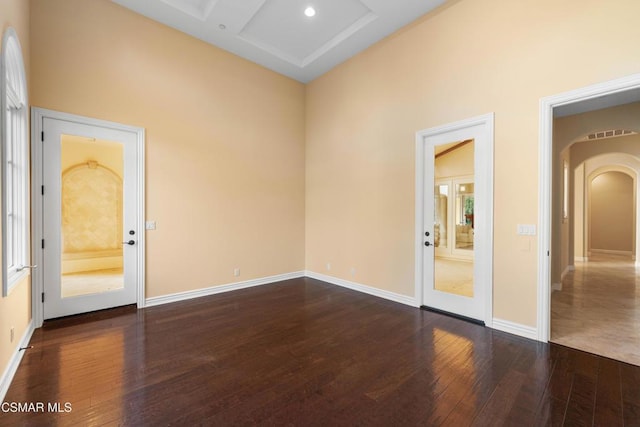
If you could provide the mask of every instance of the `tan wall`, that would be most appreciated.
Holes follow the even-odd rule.
[[[157,230],[147,232],[147,298],[254,278],[302,270],[304,266],[304,86],[296,82],[136,14],[107,0],[32,0],[32,103],[36,106],[143,127],[146,131],[146,151],[147,219],[157,221]],[[232,276],[235,267],[242,269],[240,277]]]
[[[64,149],[61,152],[61,170],[63,174],[69,168],[92,161],[97,161],[99,165],[109,169],[122,179],[124,166],[123,149],[122,144],[99,140],[88,142],[86,138],[70,136],[63,136]]]
[[[474,174],[474,143],[471,142],[455,150],[440,156],[435,159],[435,179],[441,178],[467,176]]]
[[[616,129],[625,129],[640,132],[640,102],[633,103],[554,119],[554,149],[563,150],[572,144],[577,140],[597,131]],[[614,147],[618,144],[627,144],[632,135],[610,139],[598,140]],[[583,160],[577,158],[571,162],[575,165]],[[589,142],[583,142],[582,144],[586,144]]]
[[[539,100],[544,97],[639,72],[640,57],[628,53],[635,51],[640,32],[636,18],[640,12],[640,2],[629,0],[606,3],[595,0],[567,0],[562,1],[458,0],[386,39],[307,85],[307,193],[306,252],[308,269],[325,273],[324,264],[332,260],[332,275],[347,279],[350,265],[358,267],[356,281],[405,295],[414,295],[414,251],[415,131],[495,111],[494,290],[494,316],[533,327],[536,323],[537,269],[536,237],[522,247],[516,234],[517,224],[537,224],[538,212],[538,152]]]
[[[4,372],[12,355],[16,349],[20,339],[24,335],[31,318],[31,299],[30,280],[28,278],[21,283],[15,286],[8,297],[0,297],[0,376]],[[2,34],[8,27],[13,27],[16,31],[21,44],[27,76],[29,79],[29,48],[30,44],[29,33],[29,2],[24,0],[3,0],[0,4],[0,21],[2,25]],[[10,327],[14,327],[14,342],[10,341]]]
[[[633,179],[629,175],[619,172],[607,172],[597,176],[591,181],[590,198],[590,233],[591,249],[596,250],[621,251],[631,253],[633,244],[634,202],[634,192]]]

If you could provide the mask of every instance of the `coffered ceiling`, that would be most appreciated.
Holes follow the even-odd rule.
[[[152,19],[179,30],[285,75],[305,83],[310,81],[376,42],[445,2],[447,0],[111,0],[114,2]],[[316,14],[310,18],[304,13],[311,6]]]

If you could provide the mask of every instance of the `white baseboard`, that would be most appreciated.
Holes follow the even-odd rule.
[[[34,327],[33,320],[31,320],[15,350],[5,370],[0,378],[0,402],[3,402],[15,374],[26,350],[20,350],[20,348],[27,347],[34,331]]]
[[[632,251],[613,250],[601,249],[591,249],[591,252],[594,253],[608,254],[615,255],[631,256],[633,255]]]
[[[245,281],[232,283],[205,288],[148,298],[145,301],[145,307],[150,307],[175,302],[201,297],[210,295],[253,287],[296,278],[305,277],[304,271],[295,272],[254,279]]]
[[[575,271],[575,266],[573,265],[568,265],[562,273],[561,276],[561,281],[564,280],[564,279],[569,272],[574,271]]]
[[[414,307],[419,307],[420,305],[414,297],[383,290],[362,284],[310,271],[305,272],[306,277],[312,278],[343,287],[378,297],[396,302]]]
[[[534,340],[538,340],[538,334],[536,328],[500,319],[494,318],[492,328],[500,331],[505,332],[526,338]]]
[[[564,280],[567,274],[573,271],[575,271],[575,266],[573,265],[568,265],[565,269],[561,274],[560,282],[554,283],[551,284],[551,291],[561,291],[563,287],[562,283]]]

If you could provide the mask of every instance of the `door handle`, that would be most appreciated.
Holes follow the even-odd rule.
[[[429,247],[430,245],[431,247],[431,243],[428,241],[426,241],[425,244],[425,246]]]
[[[131,245],[135,245],[136,242],[134,240],[130,240],[128,241],[122,242],[122,244]]]

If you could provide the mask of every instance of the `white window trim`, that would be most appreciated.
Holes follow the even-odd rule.
[[[562,189],[563,187],[562,218],[562,222],[565,223],[568,221],[569,213],[569,164],[567,160],[563,160]]]
[[[5,32],[2,40],[0,86],[1,122],[2,126],[1,145],[2,166],[0,170],[2,181],[2,259],[2,296],[6,296],[29,274],[30,244],[29,228],[30,224],[29,203],[29,160],[28,110],[26,76],[20,43],[14,28],[9,28]],[[8,214],[9,204],[6,199],[13,195],[11,205],[17,214],[17,224],[8,230]],[[8,150],[11,150],[13,163],[18,169],[11,180],[7,180],[7,168]],[[11,116],[7,113],[13,109]]]

